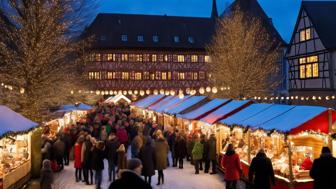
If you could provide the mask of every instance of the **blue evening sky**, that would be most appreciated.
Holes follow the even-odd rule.
[[[212,0],[99,0],[97,10],[98,13],[116,13],[139,14],[164,15],[165,14],[175,16],[188,16],[205,17],[209,17],[210,15],[212,4]],[[295,24],[300,6],[302,0],[258,0],[258,1],[268,16],[272,18],[275,26],[285,41],[289,41]],[[233,0],[217,0],[217,6],[220,13],[224,12],[224,8],[228,6]]]

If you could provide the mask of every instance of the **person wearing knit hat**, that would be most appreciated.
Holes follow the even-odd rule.
[[[310,171],[310,175],[314,180],[314,189],[327,189],[325,188],[332,189],[336,189],[336,179],[335,181],[336,173],[336,158],[333,157],[329,148],[330,147],[323,147],[321,153],[320,157],[314,160],[312,167]]]
[[[140,176],[142,168],[142,163],[140,159],[136,158],[132,158],[127,161],[127,169],[123,170],[122,170],[120,178],[110,184],[109,189],[133,189],[137,188],[146,189],[152,189],[152,187],[148,183],[144,181],[142,177]]]

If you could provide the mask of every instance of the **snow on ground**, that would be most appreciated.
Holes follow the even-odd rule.
[[[225,183],[223,180],[223,176],[221,173],[214,175],[206,174],[201,170],[199,175],[195,175],[194,167],[189,162],[185,161],[184,164],[184,169],[179,169],[175,167],[169,167],[164,171],[165,181],[164,185],[157,186],[157,172],[152,178],[152,187],[155,189],[225,189]],[[65,166],[65,169],[59,173],[55,173],[55,185],[54,189],[93,189],[96,187],[93,185],[87,185],[83,182],[75,182],[75,170],[72,161],[69,166]],[[110,183],[108,180],[107,166],[107,162],[105,159],[105,169],[103,173],[103,178],[102,189],[107,189]],[[243,189],[241,182],[239,188],[239,189]]]

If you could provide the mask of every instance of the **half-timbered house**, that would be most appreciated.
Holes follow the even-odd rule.
[[[314,96],[316,100],[321,96],[335,95],[336,93],[335,87],[336,87],[335,77],[336,59],[336,1],[303,1],[290,43],[287,55],[289,66],[289,91],[291,96],[298,96],[297,99],[303,99],[306,101],[294,101],[294,103],[309,103],[332,106],[326,101],[315,101]]]

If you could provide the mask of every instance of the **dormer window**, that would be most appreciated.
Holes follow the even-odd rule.
[[[193,37],[189,36],[188,38],[188,42],[192,44],[195,42]]]
[[[175,43],[179,43],[180,41],[180,40],[179,36],[174,36],[174,41]]]
[[[122,36],[121,34],[121,40],[125,42],[129,40],[128,39],[127,35],[123,34]]]
[[[144,42],[144,36],[142,35],[138,35],[137,37],[137,41],[140,42]]]
[[[153,38],[153,42],[158,42],[159,41],[159,37],[156,35],[154,35]]]

